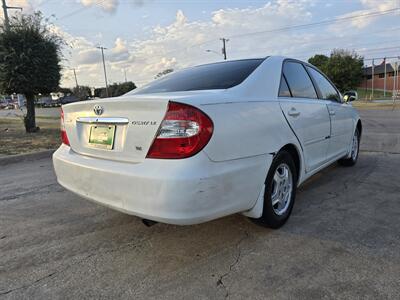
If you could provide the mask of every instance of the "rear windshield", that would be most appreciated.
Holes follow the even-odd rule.
[[[202,65],[174,72],[167,75],[165,77],[150,83],[142,88],[133,91],[127,94],[143,94],[156,93],[199,90],[222,89],[230,88],[239,84],[245,80],[262,62],[265,59],[249,59],[243,60],[232,61]]]

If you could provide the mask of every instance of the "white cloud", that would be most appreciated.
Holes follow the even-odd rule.
[[[397,7],[396,0],[359,0],[364,9],[354,11],[337,17],[341,18],[354,17],[355,18],[341,22],[335,24],[330,27],[332,31],[337,32],[349,29],[349,25],[356,29],[362,29],[366,27],[372,23],[377,21],[379,18],[379,16],[371,17],[356,17],[361,15],[370,14],[374,12],[383,12],[387,10],[393,9]]]
[[[316,53],[328,54],[331,49],[343,46],[342,41],[348,42],[349,38],[342,39],[341,36],[350,36],[355,33],[348,29],[349,22],[345,22],[348,28],[339,32],[329,31],[329,27],[322,27],[315,30],[298,30],[267,33],[267,31],[288,26],[308,23],[312,21],[312,9],[315,1],[296,1],[272,0],[259,7],[221,9],[210,13],[210,19],[203,21],[190,21],[182,10],[178,10],[174,21],[164,26],[155,26],[147,38],[129,40],[116,36],[113,45],[102,45],[110,48],[104,51],[109,81],[123,81],[123,70],[126,69],[128,79],[134,81],[137,85],[141,85],[153,79],[157,73],[168,68],[176,69],[192,65],[222,60],[220,37],[225,37],[230,39],[227,45],[228,58],[233,59],[251,57],[264,57],[268,55],[285,55],[305,59]],[[72,52],[68,63],[77,69],[80,84],[95,86],[104,86],[101,56],[95,42],[81,37],[73,37],[66,34],[72,45]],[[362,0],[364,5],[362,10],[355,12],[377,10],[373,3],[378,4],[379,9],[388,9],[385,1],[373,2],[369,0]],[[63,84],[67,86],[73,85],[73,79],[66,69]],[[363,23],[360,19],[357,23],[349,23],[355,27],[364,28],[368,23]],[[206,52],[207,48],[218,53]]]
[[[361,4],[365,7],[371,9],[381,11],[383,11],[396,8],[399,4],[398,1],[394,0],[360,0]]]
[[[120,3],[119,0],[105,0],[101,1],[95,0],[79,0],[79,1],[83,6],[87,7],[89,6],[101,8],[104,11],[110,13],[114,13],[117,9]],[[141,6],[145,4],[146,0],[132,0],[130,3],[135,6]]]
[[[123,40],[124,39],[118,37],[115,41],[115,46],[111,49],[111,53],[107,56],[110,61],[115,63],[122,62],[126,61],[129,57],[129,51],[127,46],[127,42]]]
[[[114,46],[104,52],[111,79],[122,80],[122,70],[126,69],[130,79],[139,84],[152,80],[157,73],[168,68],[178,68],[222,59],[222,55],[206,52],[207,49],[213,49],[220,53],[221,43],[219,38],[224,36],[228,38],[237,34],[266,30],[298,23],[308,22],[311,18],[311,14],[306,8],[311,5],[312,1],[298,1],[294,3],[282,0],[268,2],[259,8],[231,9],[221,9],[211,13],[210,21],[190,21],[182,10],[178,10],[174,22],[168,25],[154,27],[148,39],[126,41],[121,38],[115,38]],[[286,49],[278,48],[274,45],[281,42],[288,44],[296,40],[300,42],[307,35],[300,37],[296,34],[265,35],[258,39],[243,37],[237,39],[233,38],[228,42],[228,56],[232,58],[254,56],[265,56],[272,53],[290,51],[294,46]],[[93,85],[102,84],[102,78],[100,54],[93,43],[80,37],[74,38],[67,36],[73,45],[73,54],[69,62],[72,65],[78,66],[82,77],[87,77],[85,84]],[[65,78],[65,85],[72,85],[71,78]],[[95,77],[92,73],[98,71]],[[257,51],[250,51],[256,47]]]
[[[119,1],[117,0],[110,0],[100,1],[100,2],[96,0],[80,0],[81,4],[84,6],[93,6],[98,7],[102,9],[107,12],[114,13],[119,3]]]

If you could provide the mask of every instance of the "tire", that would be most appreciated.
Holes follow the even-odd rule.
[[[356,163],[358,159],[359,154],[359,150],[360,138],[359,133],[357,128],[353,136],[351,153],[349,158],[343,158],[338,161],[339,164],[343,166],[354,166]]]
[[[252,219],[253,222],[262,226],[276,229],[284,225],[291,213],[295,200],[297,181],[297,170],[293,159],[290,153],[286,151],[280,151],[275,157],[270,167],[265,183],[263,213],[261,217],[257,219]],[[274,205],[272,204],[273,198],[278,202]],[[280,182],[282,188],[278,188]]]

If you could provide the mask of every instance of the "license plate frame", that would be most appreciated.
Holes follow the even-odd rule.
[[[91,125],[90,128],[88,144],[92,147],[107,150],[112,150],[114,147],[115,134],[116,130],[116,125]]]

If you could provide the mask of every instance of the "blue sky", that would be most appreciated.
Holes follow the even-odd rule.
[[[400,8],[400,0],[324,0],[211,1],[113,0],[8,0],[8,5],[21,5],[27,13],[40,9],[47,16],[52,16],[53,30],[65,38],[70,46],[64,50],[65,58],[62,85],[67,86],[74,86],[72,68],[76,69],[79,83],[91,86],[104,86],[100,51],[95,47],[99,44],[108,48],[105,52],[109,82],[119,82],[124,80],[124,69],[129,80],[141,85],[153,79],[158,72],[168,68],[176,69],[197,64],[222,60],[220,36],[228,38],[227,51],[229,59],[275,55],[285,55],[305,60],[316,53],[328,54],[332,48],[345,48],[356,51],[367,58],[400,55],[400,11],[386,12],[392,9]],[[286,30],[279,32],[266,32],[279,28],[323,21],[342,17],[353,17],[344,21],[298,29]],[[369,13],[380,13],[372,17],[358,17]],[[216,52],[205,52],[209,49]]]

